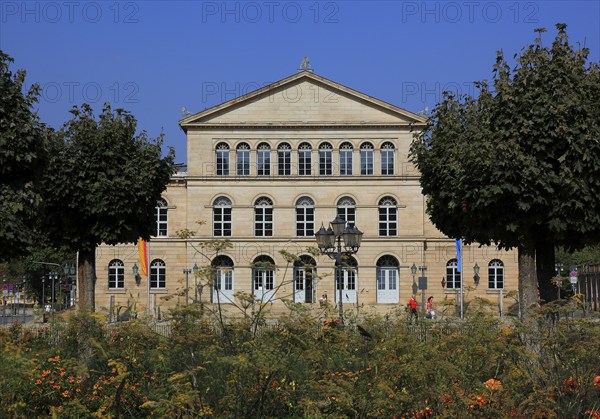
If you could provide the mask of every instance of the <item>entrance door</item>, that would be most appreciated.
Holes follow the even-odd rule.
[[[357,272],[356,268],[341,268],[342,286],[342,303],[357,303]],[[339,298],[339,280],[336,280],[336,291],[335,296],[336,302]]]
[[[399,303],[398,280],[398,271],[394,268],[377,268],[377,303]]]

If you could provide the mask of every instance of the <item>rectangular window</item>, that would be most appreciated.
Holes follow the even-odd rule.
[[[394,175],[394,151],[389,149],[385,149],[381,151],[381,175]]]
[[[291,150],[278,150],[278,175],[283,176],[291,176]]]
[[[269,291],[274,289],[274,271],[269,269],[254,269],[254,291]]]
[[[166,275],[164,267],[155,267],[151,268],[150,277],[150,288],[155,289],[162,289],[166,287]]]
[[[168,217],[168,210],[166,206],[156,206],[156,213],[157,227],[156,236],[159,237],[167,237]]]
[[[379,236],[383,237],[390,236],[397,236],[397,212],[396,207],[388,206],[379,207]]]
[[[257,153],[257,176],[270,176],[270,154],[271,156],[270,150],[259,150]]]
[[[273,207],[262,207],[260,206],[255,208],[255,236],[261,237],[273,235]]]
[[[216,150],[216,172],[217,176],[229,176],[229,150]]]
[[[214,236],[219,237],[231,237],[231,207],[215,207],[213,210],[213,232]]]
[[[319,150],[319,174],[323,176],[332,175],[332,154],[331,150]]]
[[[344,176],[353,174],[353,150],[346,150],[342,149],[344,150],[340,150],[340,175]]]
[[[299,159],[298,166],[300,176],[309,176],[312,174],[311,169],[312,163],[311,156],[312,150],[299,150],[298,153]]]
[[[108,282],[108,288],[113,289],[124,289],[124,270],[122,266],[117,267],[113,267],[109,267]]]
[[[236,153],[237,175],[240,176],[250,176],[250,150],[238,150]]]
[[[309,237],[314,235],[314,208],[310,207],[297,207],[296,210],[297,236],[302,237]]]
[[[504,289],[503,267],[490,266],[488,269],[488,278],[489,276],[488,287],[491,289]]]
[[[361,159],[361,175],[373,175],[373,149],[363,149],[360,151]]]
[[[461,284],[461,273],[457,271],[456,261],[454,264],[447,265],[446,272],[446,288],[451,289],[455,289],[460,288]]]
[[[355,207],[347,206],[339,206],[341,207],[337,207],[337,215],[345,221],[347,222],[349,227],[353,227],[355,224],[356,213],[354,212],[356,211]]]

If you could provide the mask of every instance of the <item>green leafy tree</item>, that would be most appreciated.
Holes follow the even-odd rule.
[[[135,242],[140,236],[147,239],[153,231],[156,203],[167,184],[172,173],[174,155],[172,150],[164,157],[162,153],[162,136],[156,139],[149,139],[145,132],[136,133],[137,121],[132,115],[120,108],[113,112],[107,103],[97,121],[89,104],[71,109],[74,118],[67,122],[51,144],[51,170],[44,183],[45,229],[54,243],[79,252],[79,301],[81,310],[95,311],[95,248],[101,243],[111,244]]]
[[[495,244],[504,249],[519,248],[519,295],[524,314],[538,298],[536,290],[539,284],[541,298],[546,301],[554,299],[556,294],[550,279],[554,276],[554,246],[559,245],[574,248],[598,241],[600,230],[600,196],[596,192],[600,184],[600,81],[598,64],[587,64],[588,52],[587,48],[575,49],[569,44],[565,25],[557,24],[558,34],[550,47],[542,45],[541,36],[515,56],[516,64],[512,70],[501,51],[494,67],[493,90],[484,82],[479,83],[480,93],[477,99],[469,96],[456,97],[448,93],[436,107],[425,130],[411,144],[411,161],[420,169],[423,192],[428,197],[427,210],[434,224],[449,237],[463,238],[467,243]]]
[[[16,256],[25,254],[29,245],[35,241],[35,229],[40,201],[40,196],[37,190],[37,186],[46,166],[45,128],[32,108],[38,99],[40,89],[37,84],[32,85],[27,93],[23,94],[26,72],[22,69],[13,74],[8,67],[14,60],[0,50],[0,203],[0,260],[5,262]]]

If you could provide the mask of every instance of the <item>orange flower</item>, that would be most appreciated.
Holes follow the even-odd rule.
[[[589,415],[589,417],[592,419],[600,419],[600,411],[594,410],[589,410],[584,412],[586,413],[584,414]],[[598,378],[597,376],[596,378]]]
[[[593,384],[596,388],[600,389],[600,375],[594,378]]]
[[[498,389],[502,387],[502,384],[500,380],[490,379],[483,383],[490,389],[495,390],[493,389]]]

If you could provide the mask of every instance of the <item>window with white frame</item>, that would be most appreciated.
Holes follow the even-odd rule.
[[[124,289],[124,264],[121,260],[115,259],[110,262],[108,266],[108,289]]]
[[[459,289],[461,286],[461,274],[458,270],[458,266],[457,259],[452,259],[447,262],[446,267],[446,288],[451,289]]]
[[[229,198],[221,196],[215,199],[213,203],[213,235],[216,237],[231,237],[232,221],[232,204]]]
[[[291,176],[291,147],[288,143],[283,143],[278,146],[277,152],[278,156],[278,175],[283,176]]]
[[[155,207],[156,225],[156,237],[166,237],[168,234],[168,210],[166,201],[162,200],[157,201],[157,206]]]
[[[489,263],[488,268],[488,288],[493,289],[504,289],[504,265],[502,261],[497,259],[494,259]]]
[[[166,265],[164,261],[160,259],[156,259],[151,262],[150,267],[150,289],[162,289],[166,288]]]
[[[394,175],[394,145],[390,142],[385,142],[381,147],[381,175]]]
[[[312,148],[310,144],[306,143],[301,143],[298,148],[298,174],[301,176],[310,176],[312,173]]]
[[[319,175],[324,176],[332,175],[332,148],[331,144],[327,143],[323,143],[319,145]]]
[[[216,174],[219,176],[229,176],[229,164],[230,150],[229,146],[225,143],[219,143],[216,147]]]
[[[297,200],[296,205],[296,224],[297,236],[302,237],[307,237],[314,236],[314,202],[311,198],[307,197],[302,197]]]
[[[230,257],[222,255],[214,258],[212,264],[214,274],[213,281],[213,285],[211,295],[211,301],[214,303],[232,303],[234,299],[234,263]]]
[[[268,197],[262,197],[257,199],[254,206],[254,216],[255,236],[262,237],[273,236],[273,202]]]
[[[275,282],[275,262],[271,257],[263,255],[255,258],[252,268],[253,290],[253,294],[260,299],[264,301],[268,301],[274,296]]]
[[[384,255],[377,260],[376,282],[377,294],[377,303],[386,304],[398,303],[399,299],[399,282],[398,278],[399,272],[399,264],[398,259],[390,255]]]
[[[393,197],[387,196],[382,198],[379,202],[378,210],[379,212],[379,237],[386,237],[397,236],[397,202]]]
[[[345,196],[339,199],[337,203],[337,215],[341,218],[347,223],[349,227],[355,226],[356,212],[356,204],[354,200],[350,197]]]
[[[250,146],[245,143],[241,143],[237,146],[236,153],[236,172],[237,176],[250,176]]]
[[[360,149],[360,159],[361,175],[374,175],[374,149],[371,143],[366,142],[366,143],[361,144]]]
[[[353,147],[351,143],[345,142],[340,145],[340,175],[344,176],[353,174]]]
[[[269,176],[271,171],[270,172],[271,164],[271,152],[270,145],[266,143],[260,143],[257,148],[257,176]]]

